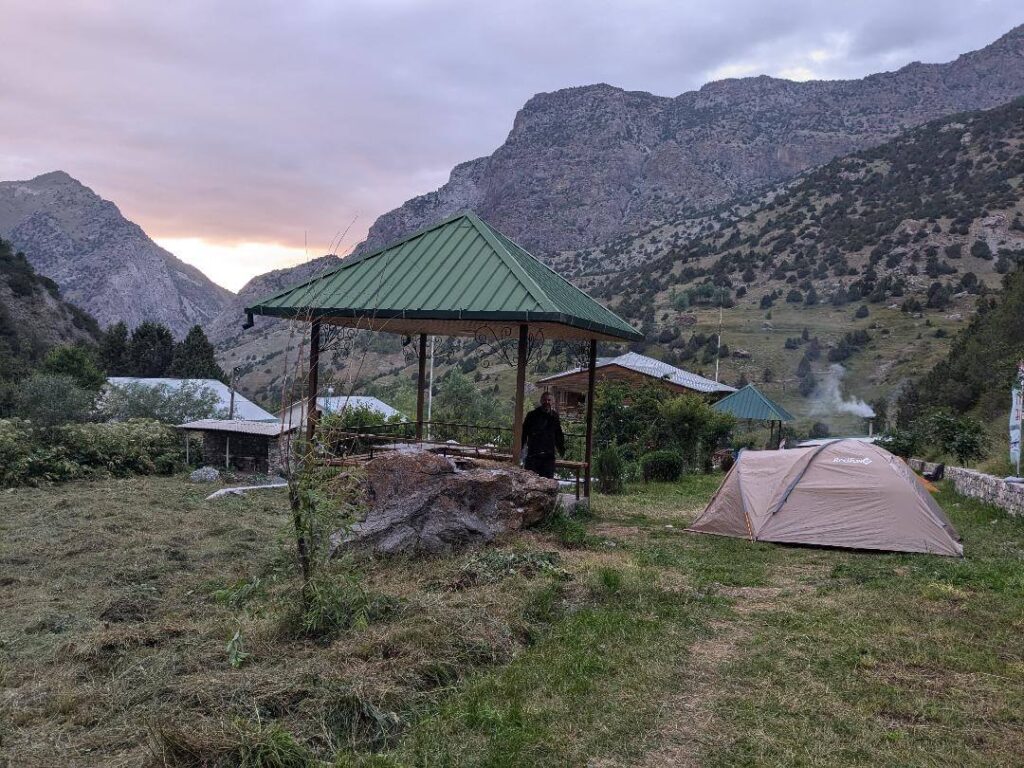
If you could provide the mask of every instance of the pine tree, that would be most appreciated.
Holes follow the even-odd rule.
[[[130,368],[130,375],[144,377],[161,377],[166,376],[173,358],[175,343],[170,330],[162,324],[147,321],[139,325],[132,334],[128,349]]]
[[[121,376],[130,375],[131,366],[129,355],[129,332],[126,324],[122,321],[111,326],[104,334],[100,343],[100,362],[109,376]]]
[[[183,341],[175,346],[172,362],[169,371],[170,375],[178,378],[201,379],[224,379],[225,375],[216,360],[214,348],[199,325],[195,325],[190,330]]]

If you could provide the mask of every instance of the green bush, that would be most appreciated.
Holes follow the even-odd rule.
[[[152,421],[135,421],[116,423],[71,424],[44,430],[24,420],[0,420],[0,486],[35,484],[42,481],[62,481],[99,474],[113,475],[170,473],[184,467],[184,453],[180,440],[172,428]]]
[[[681,477],[683,468],[683,457],[681,453],[671,450],[657,450],[644,455],[641,459],[641,473],[644,481],[676,481]]]
[[[84,421],[90,418],[96,398],[96,393],[78,386],[73,378],[65,375],[35,374],[21,382],[14,398],[14,410],[15,414],[32,422],[35,426],[50,427],[71,422]]]
[[[149,419],[171,424],[177,424],[207,418],[227,418],[227,412],[219,408],[220,397],[216,392],[198,381],[189,381],[176,388],[165,384],[150,386],[135,382],[110,386],[102,397],[99,407],[104,418],[113,421],[126,421],[136,419]]]
[[[616,494],[621,493],[624,487],[624,465],[617,446],[613,443],[599,452],[596,458],[595,467],[597,478],[597,487],[600,492],[606,494]]]

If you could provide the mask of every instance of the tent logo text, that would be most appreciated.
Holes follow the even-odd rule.
[[[834,457],[831,463],[838,464],[857,464],[868,465],[871,463],[871,459],[866,457],[859,459],[851,457]]]

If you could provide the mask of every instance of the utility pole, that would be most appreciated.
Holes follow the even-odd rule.
[[[230,395],[229,402],[229,419],[234,419],[235,405],[235,379],[237,371],[237,367],[232,368],[229,384],[229,391]]]
[[[722,302],[720,298],[720,316],[719,327],[717,337],[716,362],[715,375],[715,382],[719,383],[719,375],[720,357],[721,343],[723,319],[723,311]]]

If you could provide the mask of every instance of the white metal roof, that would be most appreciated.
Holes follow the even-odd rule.
[[[218,398],[217,408],[227,414],[230,406],[231,392],[229,387],[219,380],[211,379],[145,378],[141,377],[111,377],[106,381],[113,386],[122,386],[134,384],[151,387],[158,387],[162,386],[172,389],[178,389],[187,384],[193,384],[214,392]],[[263,409],[242,395],[236,389],[235,396],[234,416],[238,419],[260,421],[277,421],[277,417]]]
[[[277,436],[285,432],[289,432],[297,428],[297,424],[283,427],[277,419],[271,422],[240,419],[229,420],[225,419],[202,419],[178,425],[178,428],[186,430],[227,432],[255,435]]]
[[[736,388],[675,367],[661,361],[636,353],[630,352],[619,356],[608,358],[598,358],[595,364],[597,368],[615,365],[658,379],[665,379],[677,385],[702,393],[726,392],[735,392]],[[582,372],[586,368],[576,368],[541,379],[538,383],[545,383],[569,374]]]

